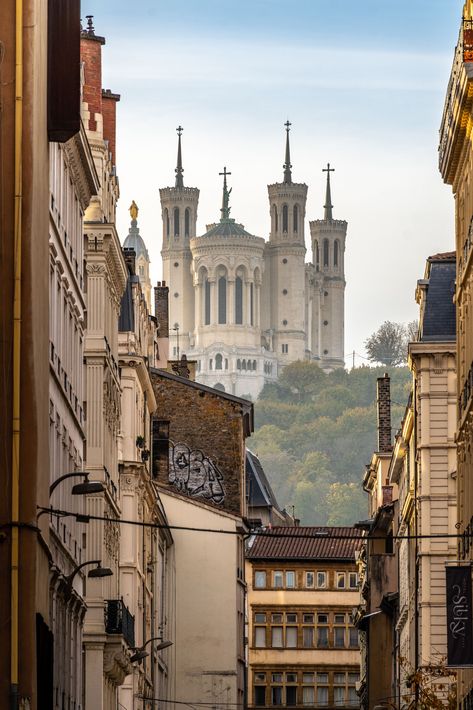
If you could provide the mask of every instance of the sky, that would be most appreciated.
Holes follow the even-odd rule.
[[[347,220],[345,342],[347,365],[364,363],[366,338],[385,320],[407,322],[416,318],[415,288],[429,255],[454,249],[454,204],[450,185],[444,185],[438,170],[438,133],[462,12],[463,0],[360,0],[356,3],[343,0],[167,0],[82,0],[82,15],[93,14],[96,33],[107,37],[103,53],[103,86],[121,94],[117,119],[117,166],[121,195],[118,211],[118,229],[123,242],[128,231],[130,202],[134,199],[140,208],[139,226],[150,253],[152,282],[160,280],[162,231],[159,188],[173,184],[177,142],[176,126],[183,125],[184,185],[200,188],[198,233],[204,233],[206,224],[219,220],[222,166],[232,171],[232,216],[253,234],[268,238],[270,222],[267,184],[282,180],[284,157],[284,121],[291,120],[291,156],[294,180],[309,185],[306,219],[307,262],[312,260],[308,221],[323,216],[325,164],[331,162],[334,217]]]

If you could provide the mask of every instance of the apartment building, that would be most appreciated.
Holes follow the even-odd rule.
[[[248,640],[249,648],[248,707],[304,707],[349,708],[360,707],[356,690],[360,672],[358,631],[352,624],[351,613],[358,600],[358,579],[356,556],[361,544],[361,532],[349,527],[274,527],[250,538],[247,551],[246,572],[248,588]]]

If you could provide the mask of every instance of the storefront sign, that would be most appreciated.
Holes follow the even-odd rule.
[[[446,566],[446,573],[447,634],[447,665],[451,667],[473,667],[473,640],[472,597],[471,565],[465,566]]]

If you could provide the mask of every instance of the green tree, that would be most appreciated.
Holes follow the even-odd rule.
[[[400,365],[406,361],[406,327],[402,324],[389,321],[385,321],[365,342],[365,347],[370,361],[392,366]]]
[[[344,483],[336,482],[331,485],[327,497],[327,507],[329,511],[328,524],[335,526],[352,525],[359,520],[366,518],[368,511],[367,498],[359,483],[352,482],[348,483]]]

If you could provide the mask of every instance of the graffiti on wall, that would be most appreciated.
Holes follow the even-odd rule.
[[[223,476],[216,464],[199,449],[190,449],[186,444],[178,443],[169,446],[169,483],[175,487],[178,491],[189,496],[211,501],[216,504],[221,505],[225,499],[225,491],[223,483]]]

